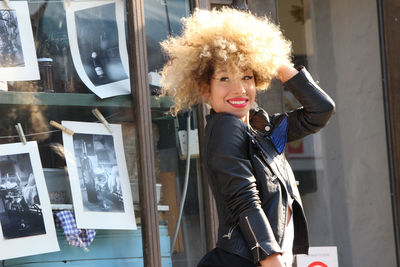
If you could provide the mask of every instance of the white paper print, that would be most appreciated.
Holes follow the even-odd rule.
[[[0,145],[0,260],[51,252],[59,251],[59,247],[49,198],[42,168],[38,149],[36,141],[25,144],[21,143],[6,144]]]
[[[105,1],[69,2],[65,4],[67,25],[70,48],[73,61],[76,70],[81,79],[89,89],[101,98],[130,94],[129,66],[125,35],[124,18],[124,10],[123,1],[117,0],[115,1]]]
[[[75,214],[78,228],[103,229],[136,229],[136,225],[131,191],[125,157],[122,136],[121,124],[110,124],[113,133],[111,134],[103,124],[99,123],[93,123],[66,121],[62,121],[62,125],[74,131],[74,135],[69,135],[63,132],[63,136],[64,150],[66,158]]]
[[[333,246],[329,246],[325,247],[310,247],[309,250],[309,254],[307,255],[297,255],[297,267],[338,267],[338,265],[337,247]]]
[[[4,4],[4,1],[0,1],[0,81],[14,81],[35,80],[39,80],[40,78],[31,24],[30,15],[27,2],[25,1],[8,1],[9,10]]]

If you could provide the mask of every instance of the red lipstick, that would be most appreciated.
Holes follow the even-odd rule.
[[[248,98],[232,98],[227,100],[229,104],[236,108],[242,108],[246,106],[248,102]]]

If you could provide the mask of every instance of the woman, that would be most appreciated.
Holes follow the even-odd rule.
[[[295,141],[324,127],[335,109],[333,101],[318,87],[304,68],[294,69],[290,60],[290,42],[284,39],[278,28],[266,18],[259,18],[244,12],[224,8],[218,11],[197,11],[185,21],[182,35],[162,42],[162,46],[169,60],[162,70],[164,93],[174,97],[175,103],[175,113],[194,104],[205,102],[211,105],[211,112],[207,119],[204,154],[204,162],[217,206],[219,221],[218,241],[215,248],[204,256],[198,266],[291,266],[294,254],[307,253],[309,244],[307,226],[299,194],[292,171],[283,154],[286,142]],[[286,113],[270,116],[262,109],[255,106],[256,91],[266,89],[273,78],[278,78],[303,106],[297,109]]]

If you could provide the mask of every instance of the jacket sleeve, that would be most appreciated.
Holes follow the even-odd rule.
[[[307,135],[317,132],[325,126],[330,118],[335,113],[335,104],[331,98],[317,85],[307,70],[303,67],[301,67],[296,75],[283,84],[295,97],[303,107],[287,112],[288,118],[288,137],[287,141],[290,142],[304,137]],[[276,118],[274,115],[271,119],[272,124]]]
[[[267,217],[261,207],[261,203],[256,185],[256,180],[253,174],[252,166],[248,156],[249,138],[246,132],[246,126],[238,119],[232,115],[223,115],[215,122],[211,133],[210,138],[207,156],[207,163],[212,173],[212,179],[217,179],[217,183],[216,193],[220,194],[232,218],[232,223],[238,223],[240,229],[253,255],[255,264],[270,255],[282,251],[275,238],[274,234]]]

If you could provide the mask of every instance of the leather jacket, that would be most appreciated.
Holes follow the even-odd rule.
[[[219,223],[217,247],[246,258],[256,263],[275,253],[280,253],[286,227],[289,196],[293,199],[292,210],[294,225],[294,231],[293,254],[307,254],[309,245],[307,225],[299,193],[293,173],[283,153],[278,153],[277,144],[273,142],[272,135],[279,129],[280,145],[297,140],[318,131],[325,126],[335,110],[335,104],[313,80],[305,68],[300,68],[299,73],[283,84],[295,97],[303,107],[288,112],[269,116],[263,109],[257,108],[250,111],[250,127],[232,114],[211,112],[207,117],[204,157],[205,168],[208,176],[210,186],[215,198],[218,213]]]

